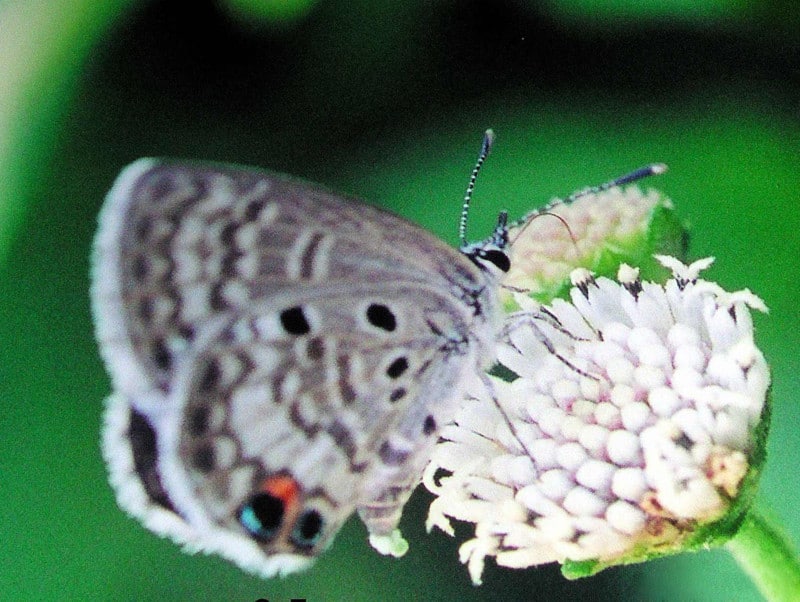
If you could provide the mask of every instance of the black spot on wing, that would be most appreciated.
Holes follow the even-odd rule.
[[[280,323],[288,334],[299,336],[306,334],[310,332],[310,326],[303,310],[301,306],[296,306],[283,310],[280,314]]]
[[[155,431],[144,416],[131,408],[128,434],[135,471],[149,499],[154,503],[173,512],[175,509],[161,482],[157,467],[157,436]]]
[[[390,332],[394,331],[397,325],[396,318],[394,314],[386,305],[375,303],[368,305],[366,316],[369,323],[377,328]]]
[[[408,369],[409,365],[407,358],[402,356],[395,359],[389,366],[386,371],[387,376],[388,376],[392,379],[396,379],[400,377]]]

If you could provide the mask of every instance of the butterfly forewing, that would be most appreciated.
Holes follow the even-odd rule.
[[[483,284],[473,265],[463,256],[423,230],[387,212],[330,194],[319,188],[286,177],[248,169],[220,166],[139,160],[124,171],[112,192],[102,219],[97,261],[100,266],[95,284],[100,303],[117,304],[123,325],[112,334],[129,340],[132,352],[147,370],[147,381],[163,389],[169,387],[178,358],[208,321],[226,311],[237,311],[254,301],[298,284],[337,283],[344,287],[366,283],[393,282],[402,279],[443,287],[466,285],[476,290]]]

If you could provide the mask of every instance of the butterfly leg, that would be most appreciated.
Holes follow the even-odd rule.
[[[491,400],[491,402],[499,412],[503,420],[513,436],[528,456],[533,457],[532,453],[526,444],[524,439],[518,431],[515,425],[515,421],[508,413],[501,403],[496,391],[494,384],[488,374],[481,374],[481,381],[487,394]]]
[[[573,341],[580,341],[584,339],[575,335],[563,326],[559,320],[544,307],[537,310],[529,310],[517,312],[511,315],[506,321],[500,335],[500,341],[508,345],[518,353],[523,354],[518,345],[513,341],[512,336],[522,328],[527,328],[540,344],[544,346],[548,353],[555,357],[574,372],[593,380],[600,380],[599,376],[588,373],[577,366],[558,351],[552,339],[543,329],[540,324],[548,326],[558,333],[567,337]]]

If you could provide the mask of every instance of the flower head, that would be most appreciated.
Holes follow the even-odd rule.
[[[757,475],[762,453],[758,428],[766,428],[765,401],[770,378],[764,358],[754,344],[750,308],[765,311],[764,303],[749,291],[730,293],[698,276],[714,260],[706,259],[686,266],[672,257],[658,256],[657,260],[674,274],[665,285],[641,281],[636,269],[623,264],[616,280],[595,277],[583,268],[572,273],[571,303],[557,298],[548,306],[539,306],[520,294],[515,297],[522,310],[506,317],[507,342],[499,348],[499,361],[517,376],[510,382],[493,378],[493,393],[465,402],[454,423],[445,428],[423,481],[437,497],[430,507],[428,523],[452,534],[451,518],[475,524],[475,536],[462,545],[460,554],[476,584],[480,582],[485,557],[492,555],[501,566],[524,567],[553,562],[565,563],[566,575],[579,576],[610,566],[712,543],[719,534],[706,527],[738,521],[748,475]]]

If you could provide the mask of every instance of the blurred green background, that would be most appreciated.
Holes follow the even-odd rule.
[[[501,207],[516,216],[552,198],[656,160],[670,164],[669,173],[645,184],[665,190],[692,228],[691,257],[717,256],[709,276],[730,289],[748,287],[765,299],[772,313],[756,317],[758,339],[773,369],[774,420],[760,500],[800,543],[800,516],[797,511],[800,408],[795,401],[800,387],[797,262],[800,251],[800,114],[800,17],[794,2],[730,0],[576,1],[559,0],[259,1],[6,0],[0,3],[0,448],[1,506],[0,599],[236,600],[374,600],[611,599],[662,600],[758,600],[758,593],[723,550],[687,555],[609,571],[570,583],[552,566],[522,572],[488,567],[482,587],[474,588],[457,559],[458,542],[438,532],[425,536],[423,525],[429,496],[418,490],[402,522],[412,550],[401,560],[381,558],[368,546],[362,525],[352,519],[311,571],[281,580],[259,580],[214,557],[192,557],[146,531],[116,507],[98,449],[101,404],[110,387],[94,343],[88,305],[88,254],[101,200],[120,168],[139,156],[170,155],[259,165],[294,174],[390,207],[455,243],[459,203],[485,127],[494,127],[498,141],[478,184],[470,230],[474,238],[487,235]]]

